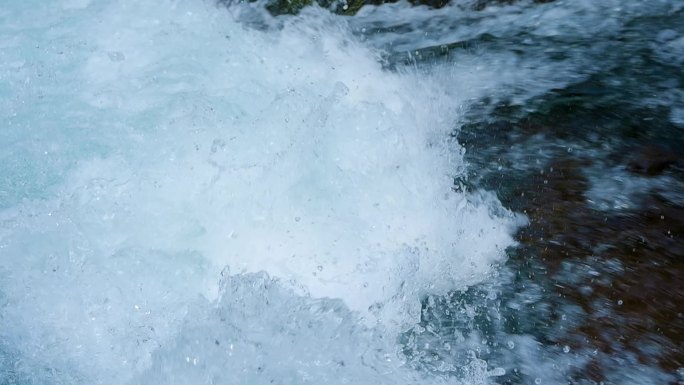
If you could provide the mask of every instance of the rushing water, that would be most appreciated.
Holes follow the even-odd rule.
[[[671,323],[674,334],[642,333],[633,348],[618,337],[601,349],[583,341],[585,326],[602,317],[629,324],[628,314],[600,304],[592,308],[572,293],[597,292],[630,269],[619,257],[599,259],[611,243],[593,248],[590,256],[565,246],[566,259],[546,267],[542,247],[534,224],[550,203],[542,190],[527,191],[538,200],[521,201],[518,189],[539,178],[551,189],[571,178],[552,176],[556,158],[570,154],[592,159],[575,186],[582,210],[614,219],[645,204],[643,197],[656,194],[677,210],[683,203],[684,183],[674,154],[674,169],[648,177],[630,172],[618,154],[647,138],[676,151],[684,139],[684,5],[674,1],[532,2],[495,3],[458,1],[440,10],[400,3],[364,7],[352,18],[308,6],[297,16],[270,17],[262,3],[228,4],[201,0],[115,1],[65,0],[46,2],[5,0],[0,8],[0,254],[0,384],[546,384],[569,383],[661,384],[684,381],[684,362],[661,359],[667,349],[679,350],[681,320]],[[680,257],[675,238],[658,253]],[[619,123],[605,117],[608,110],[620,116]],[[529,128],[556,124],[556,130]]]

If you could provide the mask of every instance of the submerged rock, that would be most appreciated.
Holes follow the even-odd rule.
[[[629,170],[635,173],[652,176],[660,174],[669,167],[683,161],[684,160],[684,156],[668,150],[656,145],[645,146],[641,151],[636,153],[634,157],[630,161],[628,165]]]
[[[520,247],[512,253],[507,267],[516,274],[516,279],[501,291],[510,297],[503,300],[502,309],[516,308],[503,317],[510,318],[508,333],[531,335],[544,346],[576,356],[575,369],[568,369],[569,382],[622,383],[620,371],[628,366],[637,368],[649,379],[656,379],[656,373],[674,373],[684,362],[684,353],[680,348],[684,342],[684,252],[684,193],[681,169],[682,155],[667,148],[677,146],[676,132],[667,121],[640,120],[652,111],[603,102],[604,94],[584,93],[567,98],[571,90],[556,90],[540,103],[539,112],[527,113],[513,108],[496,110],[496,122],[467,125],[458,135],[473,168],[469,185],[496,190],[504,205],[527,215],[531,224],[518,232]],[[603,205],[591,200],[597,198],[616,204]],[[525,383],[524,379],[511,377],[511,383]]]
[[[315,4],[323,8],[327,8],[333,12],[341,15],[352,16],[356,14],[363,6],[370,5],[381,5],[387,3],[395,3],[400,0],[267,0],[265,7],[272,16],[285,15],[292,15],[297,14],[306,7]],[[483,10],[490,6],[502,6],[511,5],[516,3],[520,0],[471,0],[458,2],[458,6],[464,9],[479,11]],[[441,8],[453,3],[453,0],[408,0],[409,3],[415,6],[427,6],[433,8]],[[217,0],[218,4],[228,6],[241,0]],[[548,3],[556,0],[534,0],[533,3]],[[246,0],[249,2],[254,2],[258,0]]]

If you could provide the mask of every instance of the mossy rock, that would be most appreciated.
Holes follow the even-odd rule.
[[[266,5],[266,9],[273,15],[298,14],[302,9],[315,3],[322,7],[330,10],[335,13],[342,15],[351,16],[355,15],[363,6],[368,4],[379,5],[387,2],[389,3],[397,0],[386,1],[382,0],[348,0],[344,1],[324,0],[272,0]]]
[[[315,3],[324,8],[326,8],[337,14],[348,16],[354,16],[364,5],[380,5],[386,3],[393,3],[398,0],[348,0],[344,1],[318,0],[270,0],[265,8],[274,16],[290,14],[298,14],[302,9]],[[410,0],[411,4],[416,5],[426,5],[436,8],[440,8],[448,4],[450,0]]]
[[[275,0],[270,2],[266,5],[266,9],[274,16],[288,14],[297,14],[305,7],[310,6],[313,2],[313,0]]]

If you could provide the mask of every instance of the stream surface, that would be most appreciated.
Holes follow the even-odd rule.
[[[363,6],[354,16],[343,16],[317,6],[306,7],[297,15],[271,16],[262,2],[90,0],[0,1],[0,377],[0,385],[57,384],[464,384],[684,384],[684,30],[684,3],[677,1],[454,1],[439,9],[402,3]]]

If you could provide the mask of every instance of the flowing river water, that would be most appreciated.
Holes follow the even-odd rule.
[[[3,1],[0,17],[0,384],[684,384],[684,248],[680,240],[684,224],[684,4],[676,1],[455,1],[438,9],[403,2],[364,7],[350,17],[313,5],[295,15],[271,16],[262,2],[89,0]]]

